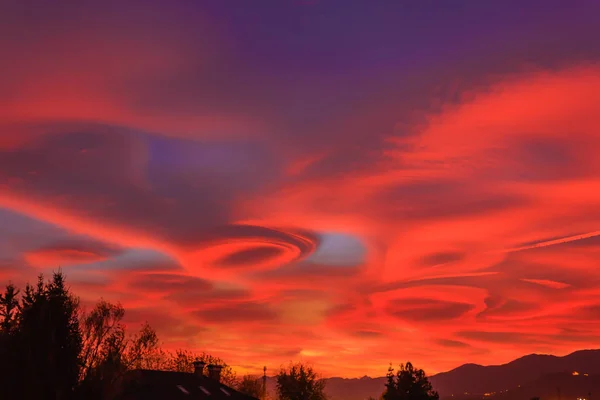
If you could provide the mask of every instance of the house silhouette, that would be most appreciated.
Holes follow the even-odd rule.
[[[127,373],[123,380],[120,392],[117,397],[118,400],[191,400],[202,399],[225,400],[259,400],[253,397],[246,395],[220,382],[221,366],[211,364],[206,367],[208,373],[204,375],[205,363],[196,360],[193,373],[150,370],[134,370]]]

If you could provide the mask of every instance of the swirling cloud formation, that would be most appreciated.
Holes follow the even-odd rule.
[[[304,6],[273,4],[271,8],[228,7],[223,3],[131,4],[116,11],[104,3],[61,1],[26,11],[20,1],[7,1],[0,6],[2,62],[0,72],[0,278],[21,284],[61,266],[85,306],[102,297],[125,304],[128,323],[151,322],[169,348],[185,347],[209,351],[248,372],[302,358],[314,363],[327,375],[382,375],[390,360],[412,360],[433,373],[467,362],[498,363],[531,352],[563,353],[600,344],[600,271],[596,268],[600,257],[600,73],[595,1],[575,10],[564,3],[529,8],[477,3],[467,12],[396,5],[384,10],[370,5],[336,7],[318,2]]]

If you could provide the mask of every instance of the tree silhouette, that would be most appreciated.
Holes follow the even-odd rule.
[[[237,390],[249,396],[255,397],[257,399],[262,397],[262,379],[252,375],[244,375],[240,381],[237,386]]]
[[[390,366],[388,370],[386,388],[382,396],[382,400],[438,400],[439,396],[437,392],[433,390],[432,386],[425,373],[422,369],[415,369],[411,363],[407,361],[406,365],[402,364],[396,374],[394,374],[394,369]]]
[[[81,357],[81,378],[84,380],[91,375],[95,373],[105,363],[109,360],[122,352],[124,341],[125,326],[121,322],[125,312],[124,308],[119,304],[114,304],[100,300],[91,312],[82,314],[80,324],[82,335],[83,347]]]
[[[100,299],[92,311],[81,315],[80,324],[82,334],[83,346],[81,356],[81,364],[80,385],[78,389],[79,398],[94,399],[103,399],[111,395],[118,380],[126,371],[123,355],[126,347],[125,327],[121,322],[125,312],[124,308],[119,304],[113,304]]]
[[[145,322],[139,332],[132,337],[127,343],[123,355],[124,363],[128,369],[151,369],[158,370],[165,369],[167,365],[167,355],[160,347],[159,339],[155,330],[146,322]]]
[[[146,322],[136,334],[128,334],[122,321],[126,310],[120,305],[100,300],[89,313],[81,312],[78,300],[66,286],[64,276],[59,269],[47,283],[41,274],[35,286],[27,284],[21,296],[19,290],[12,284],[7,285],[4,292],[0,296],[0,393],[10,393],[13,400],[72,400],[76,399],[95,400],[112,399],[117,394],[121,378],[131,369],[173,370],[183,372],[193,372],[193,361],[200,360],[210,364],[222,364],[221,381],[229,386],[236,387],[238,383],[234,370],[220,359],[209,354],[179,350],[173,353],[163,351],[156,331]]]
[[[39,276],[36,288],[27,284],[21,304],[15,344],[21,357],[20,373],[24,380],[20,391],[26,399],[55,399],[60,400],[73,398],[74,390],[78,383],[80,367],[79,358],[82,346],[78,317],[79,307],[78,301],[65,285],[64,275],[60,271],[55,273],[51,281],[44,283],[43,276]]]
[[[280,372],[277,376],[277,391],[279,400],[325,400],[326,396],[324,392],[325,385],[325,381],[319,377],[312,367],[303,365],[302,363],[291,364],[287,369],[282,368]]]
[[[111,398],[118,388],[118,383],[125,373],[132,369],[167,369],[168,361],[167,353],[160,348],[158,336],[153,328],[147,323],[143,324],[139,332],[133,335],[127,335],[125,326],[121,321],[125,314],[124,308],[119,304],[114,304],[100,300],[91,312],[82,314],[80,321],[83,341],[83,346],[81,354],[81,382],[78,389],[79,398],[90,399],[98,399]]]
[[[19,303],[18,298],[19,290],[14,285],[9,283],[6,287],[4,294],[0,294],[0,333],[7,334],[13,333],[17,326],[17,314],[19,310]]]
[[[154,329],[147,323],[143,324],[139,332],[133,335],[128,334],[122,320],[126,312],[121,305],[100,300],[92,311],[88,313],[82,313],[80,324],[83,340],[81,379],[78,394],[80,398],[93,400],[110,398],[114,395],[118,388],[119,381],[127,371],[134,369],[145,369],[166,370],[182,372],[194,372],[193,361],[201,360],[209,364],[218,364],[224,366],[221,375],[221,381],[227,385],[232,387],[237,385],[236,375],[232,368],[220,359],[206,353],[197,353],[181,349],[174,352],[166,352],[161,349],[158,336]]]
[[[20,308],[18,297],[19,292],[13,284],[7,285],[4,293],[0,295],[0,387],[7,393],[19,393],[23,377],[22,372],[22,359],[19,354],[18,320]]]

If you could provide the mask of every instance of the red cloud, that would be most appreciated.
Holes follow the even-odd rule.
[[[61,243],[51,246],[41,248],[28,252],[24,255],[25,261],[32,266],[39,268],[55,268],[77,264],[84,264],[107,260],[109,258],[118,254],[122,250],[87,242]]]
[[[105,260],[105,256],[97,254],[92,252],[74,249],[42,249],[26,254],[25,257],[26,261],[33,266],[42,268],[45,267],[52,267],[64,265],[78,264],[82,264]]]
[[[185,340],[245,366],[279,365],[295,354],[314,362],[327,374],[337,371],[330,354],[336,354],[345,374],[382,374],[391,357],[410,358],[432,372],[455,366],[465,360],[490,363],[489,348],[500,362],[543,348],[562,353],[590,343],[600,326],[589,318],[600,305],[600,273],[596,271],[600,196],[599,130],[600,70],[591,65],[557,71],[535,72],[499,81],[463,100],[424,114],[423,123],[408,123],[404,130],[356,147],[333,142],[316,152],[308,145],[289,150],[289,138],[266,131],[255,139],[261,145],[245,153],[221,151],[205,143],[179,142],[178,150],[170,151],[163,140],[173,119],[169,113],[152,117],[132,106],[120,109],[114,93],[98,93],[100,85],[95,79],[82,91],[85,102],[77,107],[73,93],[54,107],[45,107],[55,89],[50,82],[32,103],[24,97],[3,111],[17,117],[82,118],[106,122],[102,126],[70,123],[29,124],[28,138],[0,141],[0,205],[125,249],[148,249],[170,256],[182,269],[139,273],[115,261],[119,271],[78,269],[89,281],[78,281],[88,302],[92,296],[120,299],[132,313],[130,324],[148,318],[172,346]],[[367,252],[361,265],[326,266],[311,262],[309,256],[320,247],[320,233],[343,232],[362,242]],[[21,256],[32,265],[79,264],[112,258],[115,254],[88,247],[57,246],[34,249]],[[369,127],[375,112],[356,110],[353,127]],[[405,104],[387,97],[380,113],[393,121],[392,110]],[[189,128],[203,129],[188,116],[172,130],[180,136]],[[365,353],[371,355],[371,365],[359,364]],[[155,60],[157,70],[176,68]],[[153,133],[130,130],[153,127]],[[397,343],[408,343],[395,353]]]

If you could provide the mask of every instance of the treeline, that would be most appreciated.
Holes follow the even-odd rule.
[[[193,373],[193,361],[198,360],[223,366],[220,377],[223,383],[256,398],[262,398],[265,389],[259,376],[245,376],[238,380],[233,369],[222,360],[207,353],[196,353],[182,349],[172,352],[163,350],[155,330],[146,322],[135,332],[128,332],[124,323],[125,309],[120,305],[100,300],[91,311],[82,310],[78,299],[66,285],[64,276],[59,270],[47,281],[40,275],[35,286],[27,285],[22,292],[12,284],[7,285],[4,293],[0,294],[0,398],[16,400],[111,400],[117,395],[120,380],[127,371],[138,369],[166,370]],[[326,400],[325,382],[312,367],[301,363],[292,363],[286,368],[281,368],[276,377],[276,397],[280,400]],[[438,395],[432,388],[424,372],[407,363],[396,372],[390,367],[381,400],[438,400]]]
[[[90,311],[82,310],[78,299],[66,285],[65,276],[59,270],[48,282],[40,275],[35,286],[27,285],[22,292],[10,283],[0,297],[0,387],[3,393],[11,394],[6,398],[29,400],[50,400],[109,399],[114,396],[119,381],[127,371],[134,369],[148,369],[193,372],[192,362],[199,359],[209,363],[224,365],[221,375],[223,383],[235,387],[240,385],[234,371],[223,360],[206,353],[196,353],[182,349],[172,352],[163,350],[155,330],[147,323],[143,324],[137,332],[128,332],[123,320],[125,313],[123,306],[102,300]]]
[[[428,378],[423,370],[416,368],[408,361],[406,364],[401,364],[398,370],[394,370],[390,364],[388,370],[385,388],[378,399],[371,396],[368,400],[439,400],[439,395],[433,388]],[[301,363],[291,364],[287,369],[283,367],[277,376],[276,396],[278,400],[328,400],[325,390],[326,380],[320,378],[311,366],[307,366]]]

